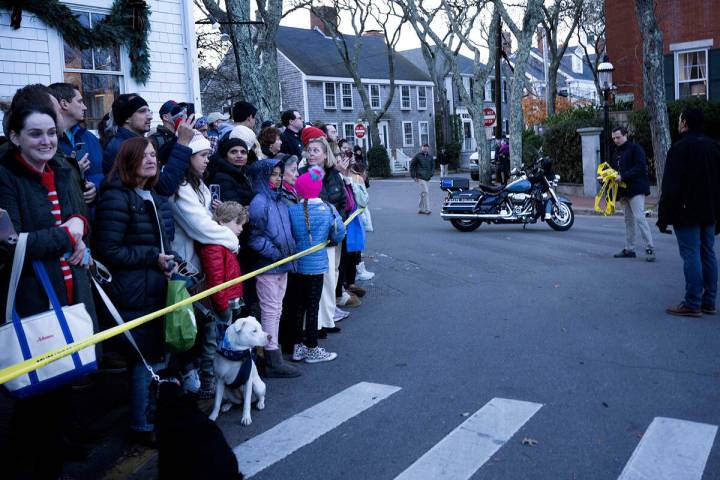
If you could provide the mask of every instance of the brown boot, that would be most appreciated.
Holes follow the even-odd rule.
[[[699,309],[693,309],[689,307],[683,302],[675,306],[669,307],[666,309],[666,313],[677,316],[681,316],[698,317],[702,316],[702,311]]]

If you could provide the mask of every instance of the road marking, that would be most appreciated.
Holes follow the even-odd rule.
[[[494,398],[449,434],[397,477],[396,480],[435,480],[448,479],[457,480],[468,479],[485,463],[541,408],[542,404],[499,398]]]
[[[281,460],[357,415],[402,389],[395,386],[364,382],[361,382],[286,420],[267,431],[235,447],[234,452],[238,460],[240,471],[248,478]]]
[[[702,476],[718,427],[713,425],[661,417],[656,417],[649,426],[622,472],[618,480],[700,480]]]

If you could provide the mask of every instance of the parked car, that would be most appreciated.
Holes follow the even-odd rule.
[[[470,166],[470,171],[471,179],[475,181],[479,181],[478,151],[476,151],[471,154],[469,158]],[[496,167],[495,160],[495,153],[494,149],[490,151],[490,162],[491,172],[494,172]]]

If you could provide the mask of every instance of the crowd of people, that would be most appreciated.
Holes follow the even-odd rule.
[[[113,277],[103,288],[125,322],[166,307],[168,279],[186,278],[192,293],[210,288],[329,240],[326,248],[266,271],[252,279],[215,293],[207,304],[195,306],[198,331],[195,346],[189,351],[171,354],[165,344],[163,322],[159,318],[129,331],[141,354],[155,371],[170,365],[182,373],[183,387],[201,401],[215,396],[213,358],[218,346],[218,332],[235,318],[256,315],[271,338],[264,352],[263,376],[283,378],[301,376],[300,362],[310,364],[334,360],[339,355],[320,345],[323,339],[342,330],[337,324],[351,315],[345,308],[359,306],[366,291],[356,283],[374,276],[363,267],[362,242],[348,242],[346,230],[373,230],[368,209],[346,226],[345,220],[368,205],[368,176],[362,149],[338,137],[335,128],[320,121],[307,125],[298,111],[283,112],[278,123],[267,121],[255,129],[256,107],[242,100],[234,104],[230,117],[217,111],[196,119],[192,105],[169,100],[159,109],[160,123],[153,128],[153,112],[140,94],[120,94],[98,126],[98,137],[85,126],[85,107],[80,90],[67,83],[29,85],[17,91],[3,119],[4,137],[0,146],[0,206],[8,215],[17,233],[28,232],[26,262],[21,274],[15,307],[21,319],[47,310],[48,302],[38,298],[41,288],[28,260],[42,261],[61,305],[84,304],[95,322],[96,332],[116,324],[91,286],[92,267],[103,266]],[[64,431],[71,387],[65,384],[47,393],[14,402],[11,478],[59,478],[68,440]],[[129,427],[133,441],[152,446],[156,441],[153,422],[149,416],[151,374],[124,336],[97,346],[99,368],[129,373]],[[10,268],[2,269],[2,288],[7,288]],[[37,450],[36,439],[43,438],[43,450]]]

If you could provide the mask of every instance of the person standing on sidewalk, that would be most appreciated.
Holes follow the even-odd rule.
[[[617,147],[614,160],[614,166],[619,173],[617,182],[624,182],[626,186],[619,189],[618,194],[620,201],[624,208],[626,232],[626,241],[625,248],[620,252],[614,255],[615,258],[635,258],[636,231],[639,229],[645,245],[646,260],[652,263],[655,259],[655,251],[650,229],[644,214],[645,196],[650,195],[650,188],[645,155],[643,149],[638,144],[628,141],[626,127],[616,127],[612,132],[612,138]]]
[[[717,261],[714,248],[715,237],[720,231],[720,146],[702,133],[703,123],[703,111],[697,108],[685,107],[679,118],[678,129],[681,135],[668,151],[662,186],[657,225],[661,232],[668,233],[667,226],[673,225],[678,244],[680,256],[683,260],[686,285],[685,299],[679,305],[667,308],[666,313],[673,315],[688,316],[715,315],[718,274]]]
[[[418,183],[420,188],[420,197],[418,214],[432,214],[428,207],[428,183],[432,177],[434,172],[434,159],[429,153],[429,144],[423,144],[420,152],[414,156],[410,162],[410,174],[414,181]]]
[[[441,147],[437,155],[437,161],[439,165],[441,178],[448,176],[448,171],[449,161],[448,156],[445,151],[445,147]]]

